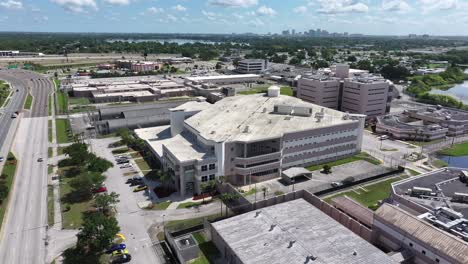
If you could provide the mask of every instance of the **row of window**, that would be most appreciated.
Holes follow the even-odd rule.
[[[330,139],[326,139],[325,141],[317,142],[318,141],[312,142],[301,144],[290,146],[285,147],[284,149],[288,149],[298,147],[299,145],[299,147],[311,145],[314,145],[331,141],[334,141],[344,139],[351,138],[355,135],[348,135],[350,136],[346,136],[338,137]]]
[[[424,250],[423,250],[420,252],[424,255],[426,255],[426,251]],[[440,259],[436,258],[435,261],[437,263],[441,262],[440,261]],[[413,243],[410,242],[409,245],[411,247],[413,247]]]
[[[284,158],[291,158],[298,157],[306,155],[311,154],[322,152],[328,150],[332,150],[335,152],[339,152],[340,150],[347,151],[349,148],[354,147],[355,147],[355,144],[342,144],[344,145],[335,146],[327,148],[323,148],[322,150],[318,150],[306,151],[298,153],[293,153],[293,155],[288,155],[290,154],[285,155]]]
[[[215,168],[215,164],[210,164],[208,165],[203,165],[201,166],[201,170],[202,172],[210,170],[214,170]]]
[[[215,174],[211,174],[207,176],[202,176],[201,178],[201,182],[207,182],[209,178],[210,181],[215,180]]]

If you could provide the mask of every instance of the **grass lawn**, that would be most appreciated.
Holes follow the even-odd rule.
[[[57,91],[58,107],[58,112],[62,114],[67,112],[68,104],[67,95],[63,92],[59,91],[58,93]]]
[[[53,149],[54,148],[50,147],[48,149],[48,158],[51,158],[53,155]]]
[[[382,163],[367,153],[363,152],[361,152],[361,153],[354,156],[335,161],[330,162],[318,165],[313,165],[305,168],[311,171],[322,169],[324,165],[328,165],[332,167],[361,160],[363,160],[375,165],[379,165]]]
[[[30,110],[32,106],[33,100],[33,99],[32,95],[28,93],[27,97],[26,98],[25,104],[24,105],[24,109]]]
[[[8,155],[7,160],[3,162],[5,162],[1,175],[2,175],[6,176],[1,178],[5,181],[5,185],[10,191],[13,182],[16,170],[17,165],[17,161],[14,155],[10,152]],[[9,197],[7,197],[1,202],[0,207],[0,226],[3,222],[3,218],[5,213],[6,208],[8,204]]]
[[[64,151],[65,147],[58,147],[57,150],[57,155],[63,155],[64,153]]]
[[[158,204],[153,204],[152,210],[166,210],[172,202],[170,201],[164,201],[166,202],[156,203]]]
[[[142,171],[147,171],[152,169],[148,163],[144,158],[138,158],[140,159],[135,159],[135,162]]]
[[[402,180],[405,177],[396,177],[372,184],[364,186],[361,186],[365,189],[360,188],[356,188],[353,190],[337,194],[326,198],[325,201],[329,202],[332,198],[345,195],[360,203],[362,205],[366,207],[373,208],[377,203],[379,201],[389,197],[391,190],[391,183]]]
[[[64,229],[76,229],[82,226],[82,213],[87,211],[91,208],[93,204],[93,200],[86,201],[82,202],[72,203],[68,203],[62,200],[61,202],[62,208],[62,225]],[[63,199],[69,193],[73,191],[69,183],[74,178],[69,178],[61,176],[60,189],[60,198]],[[63,175],[63,172],[68,168],[61,168],[59,175]],[[66,211],[67,206],[70,206],[70,210]]]
[[[70,124],[68,119],[56,119],[56,127],[57,143],[66,143],[70,142],[69,137],[68,139],[68,134],[67,130],[70,130]]]
[[[2,107],[4,103],[6,106],[6,99],[10,94],[10,88],[8,84],[3,81],[0,81],[0,107]]]
[[[91,112],[96,110],[96,107],[91,105],[82,105],[80,106],[71,108],[69,111],[70,114],[77,113],[87,112],[89,111]]]
[[[70,97],[68,102],[69,102],[70,105],[86,105],[91,103],[89,99],[88,98],[74,97]]]
[[[247,196],[255,194],[257,192],[256,188],[252,188],[246,192],[242,193],[243,196]]]
[[[205,217],[200,217],[198,218],[187,219],[181,220],[177,220],[166,222],[165,227],[169,229],[170,230],[180,230],[195,226],[200,225],[203,223]],[[206,217],[209,221],[214,220],[220,217],[222,215],[218,214],[214,214]]]
[[[198,206],[202,204],[202,202],[187,202],[183,203],[180,203],[177,207],[177,209],[183,209],[190,208],[196,206]]]
[[[468,142],[464,142],[466,143],[454,144],[453,147],[445,149],[442,150],[437,152],[438,154],[448,156],[464,156],[468,155]]]
[[[53,226],[54,222],[54,209],[53,192],[53,186],[48,186],[47,206],[48,210],[48,224],[49,226]]]
[[[48,101],[48,115],[51,116],[52,114],[52,96],[54,95],[50,95]]]
[[[439,159],[436,159],[432,161],[432,165],[438,168],[440,168],[447,167],[448,165],[448,163],[444,161]]]
[[[48,120],[48,139],[49,143],[52,143],[53,139],[51,138],[53,137],[52,130],[52,120]]]
[[[127,147],[122,147],[124,148],[120,148],[118,149],[112,150],[112,154],[120,154],[125,153],[129,151],[129,148]]]
[[[192,262],[190,263],[201,264],[207,264],[214,263],[214,259],[218,258],[220,255],[220,253],[212,241],[206,241],[205,235],[201,232],[195,232],[197,233],[193,233],[193,236],[197,242],[200,250],[198,257]]]
[[[439,140],[427,141],[405,141],[411,144],[419,146],[423,146],[435,144],[442,142],[443,142],[447,139],[437,139]]]
[[[418,172],[409,168],[405,168],[405,171],[411,175],[412,176],[416,176],[422,174]]]

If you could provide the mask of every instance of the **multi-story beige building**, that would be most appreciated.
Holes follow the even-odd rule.
[[[171,110],[171,125],[167,127],[158,127],[151,131],[147,129],[143,131],[136,130],[137,135],[146,141],[164,167],[173,177],[173,183],[182,194],[193,192],[199,193],[201,183],[215,179],[219,176],[225,176],[233,183],[240,185],[280,177],[282,169],[318,164],[350,156],[360,152],[362,143],[362,136],[365,119],[363,115],[351,115],[309,103],[293,97],[279,95],[279,87],[271,87],[267,96],[262,94],[230,97],[225,98],[212,105],[204,105],[199,109],[197,104],[189,103]]]
[[[323,71],[317,72],[312,75],[304,75],[298,82],[298,87],[297,96],[306,101],[316,104],[345,112],[361,114],[371,117],[383,115],[390,111],[390,104],[392,97],[392,84],[380,76],[361,72],[354,72],[350,73],[349,67],[344,65],[339,65],[332,71]]]

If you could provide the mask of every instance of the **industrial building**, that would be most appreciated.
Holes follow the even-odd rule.
[[[411,109],[404,112],[404,114],[411,118],[422,121],[428,124],[436,124],[448,129],[447,136],[455,136],[462,135],[468,133],[468,111],[458,109],[448,108],[440,106],[435,106],[433,107],[428,107],[424,109]]]
[[[139,77],[127,77],[109,78],[89,79],[74,78],[62,85],[62,88],[72,92],[73,96],[78,97],[85,97],[96,103],[129,101],[138,102],[154,101],[163,98],[182,96],[190,96],[194,95],[193,89],[175,81],[156,76],[143,76]]]
[[[348,65],[338,65],[331,70],[323,70],[302,76],[298,81],[297,97],[309,102],[345,112],[365,115],[369,117],[374,117],[386,114],[390,111],[390,105],[392,98],[393,84],[380,76],[367,73],[360,71],[350,70]]]
[[[137,104],[126,104],[110,106],[102,106],[98,108],[96,119],[97,119],[94,124],[99,133],[104,134],[110,133],[122,128],[134,129],[157,126],[170,124],[170,109],[171,109],[191,101],[204,102],[204,98],[200,97],[195,98],[191,98],[166,101],[161,101],[153,103]]]
[[[267,60],[259,59],[246,59],[238,62],[238,66],[236,67],[236,71],[240,73],[247,74],[256,74],[261,73],[267,69]]]
[[[160,63],[148,61],[144,61],[126,60],[117,60],[115,65],[119,68],[122,68],[127,69],[134,72],[148,72],[157,70],[161,68],[161,67]]]
[[[260,94],[228,97],[212,105],[208,104],[203,105],[192,102],[171,109],[170,126],[135,131],[138,136],[146,141],[150,148],[163,165],[164,169],[173,175],[173,183],[182,195],[192,192],[200,193],[199,184],[214,179],[219,176],[226,176],[233,184],[244,185],[250,182],[257,182],[280,177],[282,169],[321,163],[350,156],[360,152],[365,119],[363,115],[352,115],[305,102],[297,98],[279,95],[279,87],[269,87],[267,95]]]
[[[287,263],[295,264],[312,263],[342,263],[371,264],[398,263],[389,256],[336,221],[331,217],[305,200],[302,198],[266,207],[216,222],[211,223],[211,237],[222,256],[223,263],[239,264],[258,263],[282,264]]]

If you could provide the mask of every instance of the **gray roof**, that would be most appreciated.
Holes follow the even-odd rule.
[[[242,263],[295,264],[304,264],[309,255],[317,258],[309,263],[323,263],[372,264],[377,263],[381,264],[396,263],[384,253],[337,222],[333,219],[303,199],[298,199],[257,210],[220,221],[212,224],[218,233],[235,253]]]
[[[302,167],[293,167],[286,170],[282,171],[282,174],[287,177],[290,178],[291,178],[304,175],[310,175],[312,174],[311,171],[308,170]]]

